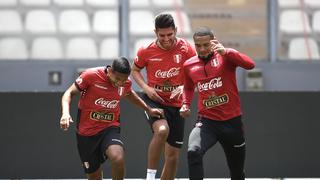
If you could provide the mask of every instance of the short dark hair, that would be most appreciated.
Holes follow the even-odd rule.
[[[213,32],[210,28],[206,27],[200,27],[196,29],[193,35],[193,39],[194,38],[197,36],[210,36],[211,39],[214,39],[215,36],[214,36]]]
[[[155,29],[162,28],[167,28],[171,27],[173,28],[177,27],[175,25],[174,19],[172,15],[167,13],[160,13],[162,14],[158,14],[155,18]]]
[[[123,57],[118,57],[120,58],[115,59],[113,62],[111,67],[113,71],[124,74],[128,74],[129,75],[131,71],[130,63],[129,62],[127,58]]]

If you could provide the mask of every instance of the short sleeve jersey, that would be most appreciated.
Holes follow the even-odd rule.
[[[115,87],[107,76],[105,71],[107,71],[106,67],[97,67],[95,68],[90,68],[85,71],[76,79],[75,83],[76,87],[81,91],[80,101],[79,99],[78,107],[81,113],[80,114],[79,122],[77,122],[78,133],[81,135],[88,136],[94,135],[106,128],[112,126],[119,126],[120,124],[119,120],[120,110],[120,98],[126,95],[132,91],[131,87],[132,83],[129,78],[126,82],[123,87]]]
[[[138,51],[136,56],[134,62],[137,67],[141,69],[146,67],[147,77],[147,84],[155,89],[159,95],[165,102],[161,103],[168,106],[179,107],[182,105],[182,99],[174,98],[170,99],[171,92],[178,87],[183,85],[184,76],[182,68],[185,61],[190,58],[196,54],[194,48],[185,40],[178,37],[176,43],[174,47],[168,50],[163,50],[157,46],[156,42],[153,42],[145,46],[141,47]]]

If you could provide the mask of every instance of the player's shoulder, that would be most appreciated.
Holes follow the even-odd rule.
[[[194,56],[190,58],[186,61],[184,62],[183,66],[186,67],[190,66],[191,65],[199,63],[200,60],[199,59],[196,54],[195,56]]]
[[[156,47],[155,40],[150,40],[149,42],[149,40],[145,42],[139,47],[138,52],[145,52],[150,50],[151,49],[157,48]]]
[[[98,73],[102,71],[103,73],[105,69],[105,67],[101,66],[98,67],[94,67],[88,68],[82,71],[81,70],[81,74],[84,74],[89,75]]]

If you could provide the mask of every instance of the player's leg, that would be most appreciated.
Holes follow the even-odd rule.
[[[124,177],[125,171],[125,167],[124,152],[123,147],[119,145],[110,145],[106,151],[106,154],[111,163],[112,173],[112,179],[115,180],[122,180]]]
[[[177,167],[179,159],[180,152],[180,148],[175,147],[170,145],[171,144],[166,143],[165,146],[165,152],[164,150],[165,157],[163,158],[165,158],[163,170],[161,175],[161,179],[164,180],[172,180],[174,179],[176,175]]]
[[[167,180],[172,180],[175,178],[179,159],[180,151],[181,148],[183,144],[185,120],[184,118],[180,116],[180,111],[179,113],[180,108],[172,107],[167,107],[166,110],[167,114],[166,115],[167,120],[170,130],[165,147],[165,152],[164,150],[165,158],[163,170],[161,175],[161,179]]]
[[[125,172],[125,165],[124,154],[123,143],[121,139],[120,132],[120,128],[118,127],[110,127],[104,134],[104,138],[101,144],[101,151],[104,152],[105,157],[109,159],[111,163],[111,169],[112,179],[116,180],[120,180],[124,178]]]
[[[157,120],[153,122],[152,127],[153,131],[153,135],[149,145],[148,152],[148,165],[147,180],[151,179],[155,176],[159,163],[161,154],[162,154],[169,132],[169,127],[166,120],[162,119],[161,120]]]
[[[99,148],[98,149],[101,137],[102,139],[102,134],[98,134],[93,136],[82,136],[78,134],[77,135],[77,144],[78,150],[82,164],[83,167],[87,177],[90,180],[102,180],[103,176],[101,165],[104,161],[104,159],[101,152]]]
[[[200,180],[204,178],[203,157],[207,150],[213,146],[217,142],[217,138],[213,129],[211,126],[212,126],[211,120],[203,119],[199,119],[201,120],[198,120],[191,132],[189,136],[188,147],[188,162],[189,176],[190,180]]]
[[[103,176],[103,172],[101,167],[99,167],[95,172],[91,173],[87,173],[87,176],[88,180],[102,180]]]
[[[146,118],[152,130],[153,134],[152,138],[149,144],[148,150],[148,154],[147,171],[146,180],[154,180],[155,178],[161,155],[164,149],[165,143],[169,133],[169,127],[165,116],[160,118],[152,117],[148,116],[145,112]],[[166,115],[166,111],[161,104],[158,103],[152,100],[145,94],[141,94],[141,98],[151,107],[156,108],[160,108],[164,110],[164,113],[166,117]]]
[[[228,167],[229,167],[231,176],[231,180],[244,180],[245,178],[244,170],[245,158],[245,152],[246,150],[245,141],[241,119],[241,117],[238,117],[233,119],[226,122],[227,124],[225,129],[227,130],[220,141],[223,147],[224,151],[226,155]]]

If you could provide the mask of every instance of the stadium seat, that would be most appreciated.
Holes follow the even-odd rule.
[[[98,34],[117,35],[119,32],[119,21],[118,12],[115,10],[101,10],[103,11],[99,11],[95,12],[93,19],[93,31]]]
[[[130,8],[146,8],[150,7],[150,0],[131,0],[129,1],[130,5]]]
[[[153,14],[151,11],[141,10],[132,10],[134,11],[130,11],[130,23],[129,21],[130,33],[132,35],[136,35],[149,36],[154,34],[154,19]]]
[[[107,39],[103,39],[100,45],[100,59],[108,59],[115,58],[119,56],[119,42],[118,38],[105,38]]]
[[[179,8],[184,6],[184,4],[183,0],[152,0],[153,6],[157,8],[161,8],[170,9],[170,8],[172,9]]]
[[[316,11],[314,12],[312,18],[313,16],[312,24],[312,28],[315,33],[319,36],[320,34],[320,10],[318,11]]]
[[[306,7],[311,8],[309,9],[320,10],[320,1],[318,0],[304,0],[305,2]]]
[[[53,59],[56,60],[63,59],[63,48],[60,41],[56,38],[52,37],[44,37],[42,38],[37,38],[32,42],[30,58],[32,59],[47,60]]]
[[[26,30],[32,33],[39,34],[49,34],[56,33],[57,30],[56,23],[54,15],[51,11],[43,10],[32,10],[27,13],[25,22],[26,24],[25,26]]]
[[[175,23],[177,27],[178,35],[183,35],[181,36],[190,35],[191,33],[191,24],[189,18],[185,12],[183,11],[168,11],[173,17],[175,21]]]
[[[73,38],[68,41],[66,45],[66,58],[69,59],[84,60],[93,59],[97,59],[98,57],[97,48],[94,40],[90,38]]]
[[[83,6],[84,4],[84,0],[53,0],[53,3],[58,6],[67,7],[76,7]]]
[[[286,8],[299,8],[300,6],[300,0],[277,0],[278,2],[278,7],[281,8],[285,9]]]
[[[286,34],[289,35],[297,35],[311,32],[310,24],[309,23],[309,19],[306,13],[306,12],[299,10],[283,10],[280,16],[280,33]]]
[[[90,27],[89,20],[88,16],[86,12],[81,10],[66,10],[62,12],[61,12],[59,20],[59,29],[62,33],[71,34],[80,34],[89,33],[90,31]]]
[[[50,6],[50,2],[51,4],[50,0],[20,0],[20,3],[25,6],[41,7],[46,6]]]
[[[304,39],[306,38],[295,38],[290,41],[289,46],[288,54],[288,58],[294,60],[303,60],[307,59],[320,60],[319,53],[319,48],[315,40],[310,38]]]
[[[0,13],[0,34],[17,34],[21,33],[23,29],[22,22],[21,18],[18,12],[14,10],[1,10]]]
[[[5,59],[20,60],[24,60],[28,58],[28,53],[27,46],[24,40],[19,38],[4,38],[0,40],[0,59]]]
[[[118,5],[118,0],[86,0],[86,4],[93,7],[117,7]]]
[[[1,0],[0,3],[0,7],[10,7],[18,5],[17,4],[17,0]]]

